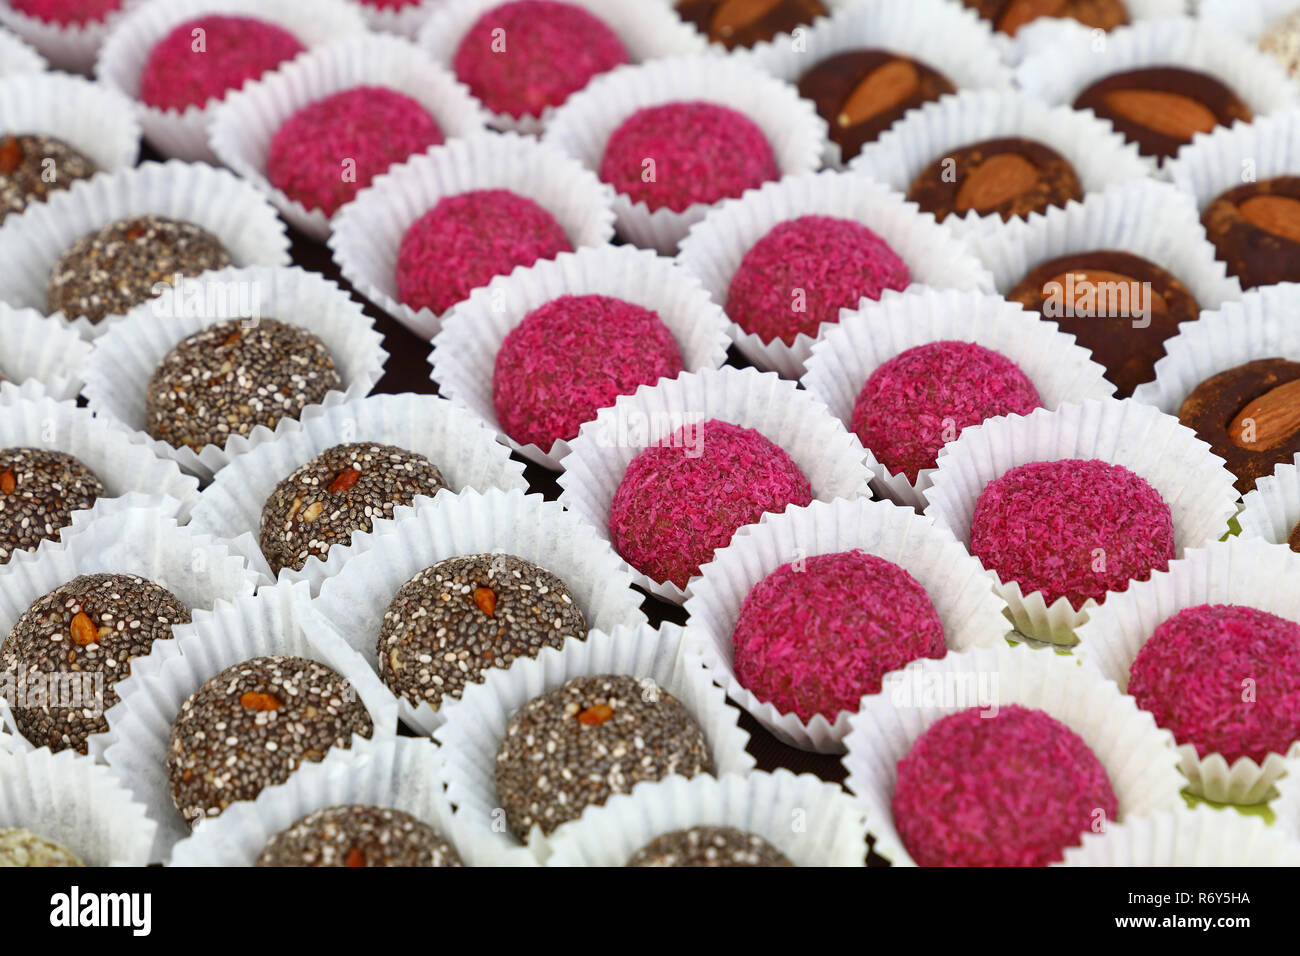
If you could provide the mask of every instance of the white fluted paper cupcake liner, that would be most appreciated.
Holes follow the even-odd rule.
[[[562,0],[590,13],[614,32],[623,43],[631,63],[639,63],[671,56],[703,53],[708,43],[693,27],[682,21],[667,3],[630,3],[625,0]],[[507,4],[507,0],[445,0],[430,12],[417,32],[417,44],[450,70],[457,52],[469,31],[482,17]],[[555,107],[548,107],[539,115],[515,116],[507,112],[493,111],[491,124],[497,129],[535,135],[543,131],[555,113]]]
[[[1300,763],[1293,760],[1286,760],[1286,772],[1275,784],[1275,795],[1268,805],[1268,809],[1272,812],[1276,826],[1283,828],[1295,839],[1300,839]]]
[[[77,332],[33,309],[17,309],[0,302],[0,326],[4,331],[0,346],[0,397],[7,398],[17,395],[25,382],[36,381],[42,385],[44,393],[59,400],[74,400],[79,393],[83,382],[85,366],[91,347]]]
[[[1014,37],[999,32],[995,34],[1004,59],[1013,66],[1039,51],[1058,48],[1064,44],[1078,44],[1081,49],[1086,42],[1094,46],[1105,41],[1108,35],[1104,32],[1067,17],[1040,16],[1022,27]],[[1187,12],[1188,0],[1123,0],[1130,23],[1183,17]]]
[[[647,447],[664,442],[677,430],[715,419],[757,430],[789,455],[809,482],[814,500],[829,501],[839,498],[869,497],[870,474],[861,443],[815,398],[775,374],[727,367],[682,375],[653,387],[644,386],[599,413],[595,421],[584,424],[562,464],[560,502],[587,523],[603,539],[609,541],[608,521],[610,505],[632,459]],[[661,599],[680,604],[692,593],[671,582],[657,582],[620,559],[621,564],[632,574],[634,582]]]
[[[816,502],[806,507],[794,507],[779,515],[765,515],[761,523],[744,528],[702,568],[686,604],[688,641],[716,682],[774,736],[791,746],[824,753],[842,753],[853,710],[841,710],[833,721],[818,713],[810,722],[759,698],[740,683],[735,674],[733,634],[742,604],[755,585],[783,565],[812,556],[860,549],[899,565],[926,589],[942,624],[948,649],[959,650],[998,645],[1011,634],[1004,601],[994,593],[985,570],[946,530],[940,529],[928,518],[886,502],[860,499]]]
[[[66,25],[40,19],[16,10],[5,0],[0,5],[0,23],[35,48],[58,69],[81,74],[91,74],[99,50],[108,34],[128,11],[139,4],[142,0],[125,0],[121,7],[101,20],[86,23]]]
[[[412,39],[416,37],[424,23],[444,0],[418,0],[407,5],[392,7],[380,6],[360,0],[348,0],[349,4],[358,10],[370,31],[396,35]]]
[[[447,757],[443,766],[448,798],[457,806],[456,814],[479,828],[491,828],[501,847],[519,847],[520,841],[494,821],[500,812],[495,782],[496,756],[508,722],[525,703],[582,675],[617,674],[642,678],[648,689],[661,688],[680,702],[702,728],[717,776],[748,774],[756,761],[745,751],[750,737],[737,723],[741,712],[727,703],[724,692],[710,681],[706,672],[688,652],[682,628],[668,623],[659,629],[642,624],[620,627],[610,632],[594,629],[586,639],[571,638],[560,648],[546,648],[539,657],[516,660],[508,669],[492,669],[485,684],[470,686],[462,699],[447,707],[447,721],[434,735]],[[545,863],[551,852],[550,839],[534,828],[527,845],[539,861]]]
[[[528,490],[523,465],[510,458],[508,449],[496,441],[494,433],[482,423],[462,414],[445,398],[407,393],[402,395],[377,395],[326,408],[313,408],[299,420],[277,431],[275,437],[221,469],[201,495],[188,524],[191,529],[220,537],[270,579],[275,577],[261,551],[259,542],[263,507],[279,482],[304,464],[335,445],[361,441],[389,444],[426,456],[438,468],[453,493],[469,487],[482,491],[492,488]],[[282,569],[280,580],[308,580],[314,595],[326,577],[327,565],[314,555],[300,571]],[[410,513],[410,506],[400,506],[397,515]]]
[[[729,826],[763,838],[797,866],[833,867],[860,867],[866,863],[866,830],[864,813],[838,785],[827,783],[808,773],[797,775],[781,768],[774,773],[755,772],[743,775],[679,777],[637,784],[630,793],[613,795],[604,805],[589,807],[578,820],[562,825],[549,840],[552,853],[545,865],[553,867],[623,867],[636,852],[661,835],[701,826]]]
[[[568,587],[589,628],[607,630],[644,621],[640,595],[631,589],[632,577],[623,570],[611,549],[558,504],[517,490],[493,489],[483,492],[466,488],[457,495],[441,494],[396,521],[376,520],[373,533],[354,536],[352,546],[333,548],[325,565],[326,578],[311,608],[318,621],[318,644],[325,653],[358,654],[372,670],[377,667],[377,645],[384,613],[401,586],[424,569],[451,557],[490,553],[516,556],[539,566],[560,578]],[[415,705],[380,685],[407,725],[429,735],[444,723],[448,703],[436,710],[427,702]]]
[[[1286,545],[1293,530],[1300,521],[1300,455],[1296,455],[1292,463],[1278,465],[1272,475],[1259,479],[1255,488],[1243,496],[1243,509],[1237,517],[1243,538],[1258,538],[1277,544]]]
[[[1238,124],[1229,128],[1219,127],[1209,134],[1197,137],[1195,142],[1181,150],[1176,158],[1166,163],[1165,171],[1173,184],[1193,198],[1199,214],[1223,193],[1249,182],[1294,175],[1300,167],[1300,109],[1291,108],[1246,124]]]
[[[265,172],[272,138],[290,117],[310,104],[334,94],[363,85],[386,87],[414,99],[434,118],[446,141],[484,131],[488,116],[466,87],[412,44],[394,36],[367,34],[314,50],[244,88],[213,108],[210,135],[212,149],[224,164],[265,192],[289,223],[311,237],[323,241],[330,234],[330,217],[319,208],[308,208],[270,183]]]
[[[1176,556],[1222,536],[1237,507],[1233,477],[1206,444],[1174,418],[1137,402],[1108,399],[1063,404],[1055,410],[1040,409],[1027,416],[1003,416],[968,429],[941,451],[931,488],[925,493],[929,504],[925,513],[950,530],[969,549],[971,519],[979,497],[989,483],[1015,467],[1032,462],[1072,459],[1094,459],[1125,467],[1152,485],[1171,510]],[[1074,643],[1074,631],[1100,605],[1091,598],[1077,612],[1065,596],[1047,604],[1040,590],[1024,594],[1016,581],[1004,581],[990,568],[998,592],[1006,601],[1016,629],[1035,639],[1057,644]],[[1120,592],[1109,592],[1107,602]]]
[[[692,274],[651,251],[626,247],[606,246],[580,249],[497,278],[448,312],[429,359],[440,393],[482,420],[516,451],[531,461],[557,471],[570,443],[562,438],[544,449],[533,443],[522,445],[504,433],[496,414],[493,396],[495,360],[505,339],[531,312],[563,295],[606,295],[655,311],[676,340],[686,372],[719,367],[725,362],[729,342],[726,316]]]
[[[188,21],[210,15],[246,16],[274,24],[290,32],[308,50],[366,32],[362,15],[341,0],[313,0],[309,5],[296,0],[147,0],[117,22],[101,48],[94,69],[100,82],[125,94],[134,101],[148,142],[164,156],[217,163],[208,141],[213,108],[220,100],[216,99],[181,110],[152,107],[139,101],[140,80],[152,50],[175,28]]]
[[[813,172],[819,168],[827,126],[808,101],[800,99],[792,87],[738,58],[707,55],[695,57],[674,57],[635,66],[624,66],[599,77],[557,109],[547,127],[543,140],[578,160],[589,170],[598,170],[611,135],[637,110],[678,101],[706,101],[731,108],[749,118],[765,135],[782,176]],[[672,256],[690,228],[718,204],[696,203],[680,212],[664,207],[651,211],[643,201],[632,202],[626,194],[615,194],[614,203],[619,235],[633,244]]]
[[[1169,744],[1169,735],[1112,684],[1063,656],[1022,646],[983,649],[913,662],[887,679],[882,693],[864,698],[861,710],[852,719],[844,764],[849,773],[845,784],[866,809],[869,831],[875,839],[875,852],[898,866],[915,866],[898,833],[891,806],[899,762],[927,729],[943,717],[974,708],[985,711],[1015,705],[1044,711],[1082,738],[1105,769],[1118,803],[1118,823],[1183,805],[1180,793],[1185,783]]]
[[[403,237],[414,222],[448,196],[484,189],[508,189],[537,203],[557,220],[574,248],[605,245],[613,236],[612,190],[576,162],[549,147],[518,135],[483,134],[435,147],[380,176],[336,213],[328,245],[344,277],[363,295],[417,335],[430,339],[441,329],[441,317],[425,306],[417,310],[399,301],[395,266]]]
[[[1069,867],[1300,867],[1300,845],[1291,834],[1282,835],[1260,817],[1244,815],[1230,808],[1216,809],[1201,807],[1166,811],[1112,825],[1103,833],[1085,833],[1081,845],[1067,850],[1062,865]]]
[[[318,336],[328,348],[344,388],[328,391],[321,404],[329,406],[366,396],[382,376],[387,355],[382,346],[382,337],[360,304],[329,279],[295,266],[240,268],[213,271],[169,289],[161,297],[139,305],[96,340],[86,366],[84,394],[92,411],[125,427],[158,456],[176,461],[183,469],[206,480],[235,458],[270,440],[293,419],[281,419],[275,430],[259,425],[246,436],[232,434],[221,447],[211,443],[197,452],[188,447],[174,447],[147,434],[147,390],[157,366],[183,339],[214,324],[231,319],[254,322],[262,318],[275,319],[304,329]]]
[[[1091,360],[1090,353],[1051,323],[994,294],[930,289],[904,293],[887,292],[878,303],[865,302],[858,310],[841,312],[840,323],[827,327],[814,345],[801,383],[850,429],[856,401],[869,377],[883,364],[910,348],[934,342],[955,340],[980,344],[1012,360],[1036,387],[1044,408],[1053,409],[1065,402],[1111,397],[1115,387],[1104,379],[1105,369]],[[901,505],[923,511],[934,468],[922,469],[913,483],[903,472],[893,473],[868,448],[868,464],[873,473],[872,490]]]
[[[43,72],[48,69],[48,63],[35,50],[17,35],[4,28],[0,28],[0,77]]]

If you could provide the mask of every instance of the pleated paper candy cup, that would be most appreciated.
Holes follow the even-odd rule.
[[[444,0],[414,0],[384,5],[384,0],[349,0],[350,5],[357,9],[369,29],[374,32],[391,34],[414,39],[424,23]]]
[[[1014,37],[999,32],[995,34],[1004,59],[1013,65],[1042,50],[1059,48],[1062,44],[1099,44],[1107,37],[1105,32],[1068,17],[1041,16],[1021,27]],[[1183,17],[1187,12],[1187,0],[1123,0],[1130,23]]]
[[[1300,845],[1291,834],[1283,835],[1259,817],[1244,815],[1230,808],[1215,809],[1200,805],[1196,808],[1161,812],[1108,827],[1104,833],[1086,833],[1081,844],[1066,851],[1063,865],[1069,867],[1300,867]]]
[[[401,586],[421,571],[448,558],[480,554],[514,555],[549,571],[565,583],[589,628],[605,630],[642,623],[641,596],[631,589],[631,577],[622,569],[611,549],[558,504],[519,491],[465,489],[457,495],[443,494],[396,521],[377,521],[371,535],[356,535],[350,548],[335,547],[326,566],[328,576],[311,608],[318,621],[318,644],[327,654],[358,655],[374,673],[378,662],[377,644],[385,612]],[[435,710],[426,700],[416,705],[380,684],[383,693],[407,725],[428,736],[443,725],[449,702]]]
[[[603,806],[589,807],[578,820],[562,825],[550,839],[551,855],[545,865],[552,867],[615,867],[625,865],[636,852],[661,835],[702,826],[733,827],[767,841],[797,866],[826,867],[859,867],[866,864],[866,830],[863,812],[838,785],[827,783],[810,774],[796,775],[781,768],[773,773],[755,772],[745,775],[670,777],[662,781],[638,783],[630,793],[613,795]]]
[[[944,716],[972,709],[988,713],[1013,705],[1043,711],[1082,738],[1106,772],[1118,803],[1118,823],[1182,806],[1181,789],[1185,784],[1165,731],[1159,729],[1152,718],[1111,683],[1063,656],[1022,646],[993,648],[950,654],[941,660],[922,659],[891,675],[881,693],[864,698],[861,710],[852,719],[844,764],[849,774],[845,783],[865,809],[876,853],[898,866],[915,866],[899,835],[891,806],[899,761],[908,754],[919,737]]]
[[[266,193],[289,223],[312,238],[323,241],[330,234],[330,217],[318,207],[308,208],[270,183],[265,169],[272,140],[284,123],[300,110],[331,95],[361,86],[380,86],[414,99],[434,118],[446,141],[484,131],[488,116],[463,85],[411,43],[393,36],[367,34],[313,50],[243,89],[213,108],[210,142],[220,160]]]
[[[1194,14],[1207,28],[1241,38],[1256,46],[1270,26],[1300,8],[1300,0],[1255,0],[1247,5],[1235,0],[1198,0]]]
[[[0,77],[8,77],[17,75],[43,72],[48,69],[48,63],[35,50],[17,35],[0,27]]]
[[[792,87],[739,58],[706,55],[695,57],[674,57],[634,66],[624,66],[599,77],[557,110],[549,123],[543,140],[579,161],[589,170],[599,170],[610,136],[633,114],[644,108],[685,101],[703,101],[727,107],[746,116],[765,134],[781,176],[814,172],[820,167],[827,126],[808,101],[800,99]],[[619,235],[633,244],[671,256],[694,224],[700,221],[717,203],[696,203],[679,212],[665,206],[651,211],[645,203],[617,193],[613,201]]]
[[[1275,827],[1284,828],[1290,835],[1292,839],[1300,839],[1300,766],[1294,761],[1287,761],[1287,771],[1275,784],[1275,797],[1269,802],[1268,808],[1274,816]]]
[[[400,301],[395,268],[403,238],[414,222],[448,196],[489,189],[507,189],[538,204],[558,221],[573,248],[605,245],[613,236],[612,188],[600,183],[592,173],[550,147],[517,135],[486,134],[452,141],[389,169],[335,214],[329,246],[344,277],[364,296],[418,336],[431,339],[440,329],[442,316],[425,307],[416,310]]]
[[[1277,544],[1287,545],[1292,532],[1300,521],[1300,454],[1291,463],[1278,465],[1272,475],[1259,479],[1255,488],[1243,497],[1243,509],[1238,517],[1242,538],[1258,538]]]
[[[109,33],[130,9],[138,5],[142,0],[125,0],[120,7],[100,20],[81,23],[63,24],[38,18],[16,10],[7,0],[0,0],[0,25],[10,30],[37,50],[56,68],[73,73],[90,74],[100,48]],[[5,59],[4,51],[0,50],[0,63]]]
[[[726,361],[728,343],[726,316],[691,274],[649,250],[609,246],[581,249],[495,279],[487,286],[474,290],[469,299],[450,310],[429,359],[440,393],[494,429],[513,449],[534,462],[557,471],[570,443],[562,438],[544,449],[533,443],[519,444],[503,431],[494,406],[494,373],[496,358],[506,337],[533,311],[562,296],[604,295],[655,311],[677,343],[686,372],[719,367]]]
[[[62,401],[75,400],[82,386],[85,366],[91,347],[77,332],[33,309],[17,309],[0,302],[0,327],[5,331],[0,340],[0,390],[0,404],[31,393],[23,387],[29,383],[39,383],[41,393]]]
[[[833,721],[818,713],[809,722],[760,698],[740,683],[735,673],[733,634],[743,603],[755,585],[782,566],[812,556],[860,550],[892,562],[907,571],[925,589],[942,624],[947,648],[954,651],[1003,644],[1010,633],[1004,602],[994,594],[985,570],[945,531],[935,527],[931,520],[887,502],[861,499],[818,502],[806,507],[793,507],[779,515],[766,515],[761,523],[744,528],[702,568],[686,604],[690,648],[699,654],[713,679],[745,710],[782,742],[801,749],[826,753],[841,753],[854,711],[841,709]]]
[[[727,367],[685,374],[620,398],[612,407],[601,410],[594,422],[585,423],[563,463],[561,503],[608,541],[610,505],[632,459],[646,448],[666,443],[678,430],[702,427],[703,423],[715,419],[755,430],[783,449],[809,481],[813,498],[822,501],[869,496],[870,473],[861,444],[817,399],[773,374]],[[637,585],[663,600],[681,605],[692,592],[671,582],[656,581],[620,559]]]
[[[749,774],[755,759],[745,751],[750,737],[738,724],[740,712],[726,701],[724,692],[713,684],[697,660],[687,653],[682,629],[669,623],[658,629],[643,624],[618,628],[610,633],[593,630],[587,639],[570,638],[561,648],[546,648],[539,657],[516,660],[509,668],[491,670],[486,684],[470,686],[462,699],[449,707],[446,722],[435,735],[446,757],[443,769],[448,798],[457,808],[457,815],[481,830],[491,830],[502,849],[522,846],[515,836],[500,826],[500,805],[495,782],[496,756],[508,722],[526,703],[578,676],[611,674],[639,677],[648,693],[660,688],[679,701],[702,729],[717,777]],[[527,845],[539,862],[546,862],[551,852],[551,840],[534,827]]]
[[[187,446],[176,447],[148,435],[147,391],[154,372],[166,356],[185,338],[217,323],[234,319],[253,326],[262,318],[275,319],[313,333],[323,341],[333,359],[344,388],[328,391],[321,404],[329,406],[366,396],[382,376],[387,355],[382,346],[382,336],[359,304],[331,280],[295,266],[224,269],[207,273],[138,306],[96,340],[86,368],[85,396],[92,411],[121,425],[159,456],[176,461],[184,470],[206,480],[231,461],[271,439],[294,419],[282,418],[275,430],[259,424],[246,436],[233,434],[220,446],[210,443],[197,452]]]
[[[301,419],[278,430],[275,437],[223,467],[201,495],[188,527],[221,538],[268,579],[276,578],[259,547],[263,506],[281,480],[331,447],[354,442],[389,444],[425,456],[436,466],[454,493],[470,487],[484,492],[491,488],[528,490],[523,465],[510,458],[508,449],[497,442],[492,431],[480,422],[460,413],[450,402],[436,395],[377,395],[326,408],[314,408]],[[312,556],[300,571],[282,569],[279,580],[308,580],[314,595],[326,577],[342,565]],[[397,515],[409,514],[411,506],[398,506]]]

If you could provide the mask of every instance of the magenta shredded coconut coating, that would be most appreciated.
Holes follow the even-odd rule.
[[[1027,414],[1042,404],[1035,386],[1017,365],[1001,354],[970,342],[940,341],[909,348],[879,366],[868,378],[855,403],[850,428],[892,474],[903,474],[914,483],[921,470],[935,467],[940,448],[966,428],[1002,414]]]
[[[144,104],[164,110],[180,110],[221,98],[304,51],[304,45],[289,32],[278,25],[251,17],[212,15],[188,21],[177,26],[151,50],[140,78],[139,97]],[[201,46],[194,33],[197,29],[203,31]]]
[[[773,151],[760,128],[743,113],[710,102],[677,102],[636,110],[610,135],[600,167],[600,178],[635,202],[643,202],[651,210],[666,208],[680,213],[696,203],[714,203],[781,177]]]
[[[806,722],[819,713],[832,723],[841,710],[857,711],[862,695],[880,692],[883,675],[919,658],[942,658],[947,651],[942,623],[925,589],[903,567],[860,550],[809,557],[780,567],[754,585],[742,604],[733,635],[735,672],[739,682],[761,700],[772,703],[783,713],[793,713]]]
[[[506,337],[495,359],[493,398],[497,418],[506,434],[521,444],[533,443],[546,451],[555,441],[575,438],[582,423],[595,419],[597,410],[612,405],[620,395],[630,394],[643,384],[653,384],[663,377],[674,377],[683,370],[682,355],[674,337],[656,312],[619,299],[598,295],[562,296],[529,313]]]
[[[401,242],[395,274],[401,301],[414,309],[427,308],[439,314],[467,297],[473,289],[487,284],[494,277],[574,249],[561,226],[549,212],[534,201],[505,189],[473,191],[445,197],[409,227]]]
[[[628,51],[616,33],[600,19],[576,5],[550,0],[519,0],[497,6],[480,16],[461,41],[452,60],[455,73],[491,111],[517,116],[539,116],[548,107],[561,106],[570,95],[586,86],[593,77],[630,61]]]
[[[758,521],[764,512],[782,513],[790,505],[808,505],[812,499],[810,483],[787,453],[756,430],[713,419],[680,428],[660,444],[647,448],[632,459],[611,501],[608,524],[613,546],[626,561],[653,580],[683,586],[712,558],[714,550],[726,546],[738,528]]]
[[[1063,859],[1065,849],[1080,844],[1082,835],[1099,822],[1105,825],[1115,820],[1119,805],[1104,767],[1080,736],[1043,711],[1010,704],[985,717],[977,707],[944,717],[926,729],[898,765],[892,808],[896,828],[910,856],[919,866],[1044,866]]]
[[[877,301],[886,289],[905,290],[911,281],[908,266],[881,237],[859,222],[830,216],[810,215],[779,223],[748,250],[731,281],[725,311],[744,331],[757,335],[766,343],[777,339],[792,345],[799,332],[815,337],[822,322],[837,322],[840,308],[855,308],[863,297]]]
[[[109,15],[122,7],[124,0],[9,0],[10,7],[16,11],[44,22],[65,25],[82,24],[102,21]]]
[[[308,209],[318,209],[329,216],[391,166],[444,141],[444,137],[436,121],[420,103],[406,95],[384,87],[362,86],[336,93],[300,109],[286,120],[274,135],[268,148],[267,173],[270,183]]]
[[[1230,764],[1243,756],[1262,764],[1270,752],[1285,755],[1292,743],[1300,738],[1300,624],[1252,607],[1229,605],[1202,605],[1182,610],[1159,625],[1131,665],[1128,691],[1143,709],[1149,711],[1160,726],[1171,731],[1180,744],[1192,744],[1200,757],[1220,753]]]
[[[976,504],[971,527],[971,552],[1006,582],[1017,581],[1025,594],[1041,590],[1048,605],[1064,595],[1078,611],[1089,597],[1101,602],[1109,591],[1125,591],[1130,581],[1147,580],[1153,571],[1164,570],[1176,554],[1171,510],[1151,484],[1124,467],[1095,460],[1064,460],[1026,464],[1013,469],[987,485]]]

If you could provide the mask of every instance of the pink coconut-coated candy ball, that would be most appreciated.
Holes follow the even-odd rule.
[[[410,97],[385,87],[363,86],[336,93],[300,109],[281,125],[270,142],[266,167],[269,182],[308,209],[318,209],[329,216],[391,166],[444,141],[439,125],[422,105]]]
[[[772,148],[759,127],[743,113],[710,102],[676,102],[637,110],[620,125],[608,140],[600,167],[600,178],[635,202],[642,202],[651,210],[665,208],[680,212],[697,203],[714,203],[781,177]]]
[[[453,70],[488,109],[516,117],[540,115],[546,108],[562,105],[570,95],[586,86],[592,78],[629,61],[629,54],[617,34],[601,20],[576,5],[548,0],[518,0],[493,8],[479,18],[462,39],[453,58]]]
[[[1044,866],[1063,859],[1065,849],[1080,844],[1083,833],[1115,820],[1119,806],[1106,770],[1086,743],[1069,728],[1043,711],[1011,704],[995,711],[973,708],[939,719],[922,734],[897,766],[897,779],[891,806],[897,830],[910,856],[919,866]]]
[[[1216,752],[1230,763],[1246,756],[1261,764],[1270,753],[1285,755],[1293,742],[1300,739],[1300,624],[1255,608],[1231,605],[1202,605],[1182,610],[1159,625],[1131,665],[1128,691],[1143,709],[1151,712],[1160,726],[1171,731],[1180,744],[1192,744],[1201,758]]]
[[[496,357],[493,384],[494,407],[502,428],[514,441],[548,450],[555,441],[575,438],[582,424],[595,418],[598,410],[613,404],[620,395],[631,394],[639,386],[677,375],[683,368],[681,352],[674,337],[656,312],[619,299],[598,295],[563,296],[529,313],[506,337]]]
[[[1049,605],[1062,596],[1078,611],[1089,598],[1102,602],[1109,591],[1125,591],[1130,581],[1146,580],[1154,570],[1164,570],[1176,554],[1171,509],[1149,483],[1126,468],[1096,460],[1063,460],[1026,464],[1013,469],[988,484],[976,504],[971,527],[971,552],[1006,582],[1017,581],[1025,594],[1040,590]]]
[[[904,569],[880,557],[858,550],[810,557],[801,562],[783,565],[757,583],[744,599],[733,634],[735,672],[739,683],[760,699],[807,722],[819,713],[832,723],[841,710],[856,711],[863,695],[880,692],[883,675],[921,657],[940,658],[947,652],[942,624],[926,590]]]
[[[82,24],[102,21],[109,15],[122,7],[124,0],[9,0],[9,6],[15,11],[44,22],[65,25]]]
[[[759,336],[765,342],[779,340],[792,345],[799,333],[815,337],[822,322],[837,322],[841,308],[855,308],[863,297],[878,300],[886,289],[905,290],[911,281],[908,267],[883,239],[859,222],[829,216],[811,215],[779,223],[747,251],[729,286],[726,313],[745,331]]]
[[[558,221],[539,204],[506,189],[478,190],[445,197],[409,227],[401,242],[396,270],[400,301],[415,309],[428,308],[439,314],[467,297],[472,290],[520,266],[529,266],[540,259],[548,259],[573,248]]]
[[[218,99],[304,51],[305,47],[294,35],[278,25],[251,17],[212,15],[188,21],[177,26],[151,49],[140,79],[139,97],[146,105],[165,110],[182,110],[191,105],[203,105],[213,98]]]
[[[791,505],[808,505],[812,499],[810,483],[787,453],[756,430],[714,419],[682,427],[658,445],[646,449],[631,460],[610,504],[608,525],[613,546],[627,562],[653,580],[683,586],[712,558],[714,550],[727,545],[738,528],[758,521],[765,512],[779,513]]]
[[[935,467],[939,450],[965,428],[1003,414],[1027,414],[1042,404],[1034,384],[1014,363],[997,352],[969,342],[939,341],[910,348],[884,362],[869,376],[855,403],[850,428],[892,474],[903,474],[914,483],[921,470]]]

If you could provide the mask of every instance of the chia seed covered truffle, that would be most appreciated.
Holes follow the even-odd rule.
[[[312,555],[324,560],[332,544],[349,544],[353,531],[371,531],[375,518],[391,519],[398,505],[410,505],[418,494],[432,497],[448,486],[438,468],[424,456],[396,447],[373,443],[353,443],[331,447],[280,481],[266,501],[262,514],[260,547],[274,574],[285,568],[300,571]]]
[[[922,734],[898,765],[892,804],[895,825],[910,857],[920,866],[1044,866],[1062,859],[1066,848],[1079,844],[1084,833],[1115,820],[1119,806],[1105,769],[1086,743],[1072,730],[1043,711],[1010,704],[990,713],[974,708],[943,717]]]
[[[1153,571],[1164,570],[1176,554],[1171,510],[1151,484],[1124,467],[1095,460],[1063,460],[1026,464],[1012,469],[988,484],[976,504],[971,525],[971,553],[1005,582],[1017,581],[1025,594],[1039,590],[1048,605],[1064,596],[1077,611],[1091,598],[1101,602],[1109,591],[1125,591],[1131,581],[1147,580]]]
[[[67,749],[87,753],[87,737],[109,730],[103,713],[119,701],[114,685],[129,676],[132,659],[150,653],[155,641],[171,639],[173,626],[191,621],[190,610],[168,589],[136,575],[99,573],[80,576],[31,603],[0,646],[0,667],[9,678],[4,684],[17,728],[32,744],[55,752]],[[57,690],[50,685],[55,676],[61,681]]]
[[[8,4],[13,10],[43,22],[67,26],[100,22],[123,6],[124,0],[8,0]]]
[[[578,818],[586,807],[603,804],[612,794],[629,792],[636,783],[677,774],[687,777],[713,772],[713,764],[702,729],[678,700],[649,682],[624,675],[590,675],[577,677],[525,704],[508,723],[496,759],[497,794],[511,830],[524,842],[535,825],[548,835],[563,823]]]
[[[105,489],[99,477],[76,458],[66,453],[33,448],[0,448],[0,565],[6,564],[16,551],[35,551],[42,540],[57,538],[59,530],[70,525],[73,512],[91,507],[98,498],[105,495]]]
[[[197,225],[161,217],[147,216],[119,220],[78,239],[60,256],[47,282],[47,310],[73,318],[85,316],[94,324],[109,316],[123,313],[157,295],[156,287],[161,283],[171,284],[176,275],[189,277],[231,265],[233,261],[219,239]]]
[[[498,420],[506,434],[521,444],[534,444],[546,451],[555,441],[575,438],[582,423],[593,420],[599,409],[612,405],[619,396],[633,393],[641,384],[654,384],[662,377],[673,377],[683,370],[681,351],[670,331],[656,312],[622,300],[598,295],[562,296],[533,311],[505,337],[496,358],[493,382],[493,401]]]
[[[627,867],[789,867],[794,865],[787,857],[761,837],[728,826],[698,826],[661,835],[636,852],[627,862]]]
[[[209,680],[184,703],[171,729],[166,765],[174,805],[191,826],[204,818],[217,816],[234,801],[255,799],[264,787],[283,783],[304,760],[320,761],[332,747],[349,748],[354,733],[369,739],[375,727],[350,682],[325,664],[299,657],[265,656],[230,666]]]
[[[64,847],[48,839],[24,829],[16,828],[0,828],[0,868],[13,867],[84,867],[80,858]]]
[[[146,433],[173,446],[201,450],[208,444],[223,446],[232,435],[248,436],[258,424],[273,429],[282,418],[296,418],[307,406],[320,403],[329,392],[344,387],[327,346],[316,335],[300,327],[272,319],[262,319],[252,326],[238,319],[215,323],[183,339],[159,364],[146,390]]]
[[[0,223],[9,215],[22,212],[29,204],[46,200],[51,193],[68,188],[72,182],[92,176],[97,170],[93,161],[72,146],[52,137],[34,134],[0,135]]]
[[[414,704],[428,702],[436,711],[447,698],[458,698],[469,683],[482,683],[489,667],[506,667],[519,658],[536,657],[544,647],[560,647],[569,637],[586,638],[587,624],[566,583],[552,573],[518,557],[505,554],[478,554],[447,559],[421,571],[400,588],[385,612],[376,647],[379,676],[395,694]]]
[[[352,805],[320,809],[303,817],[271,839],[254,864],[259,867],[457,867],[463,865],[455,850],[431,827],[409,814],[399,810],[363,805]]]

